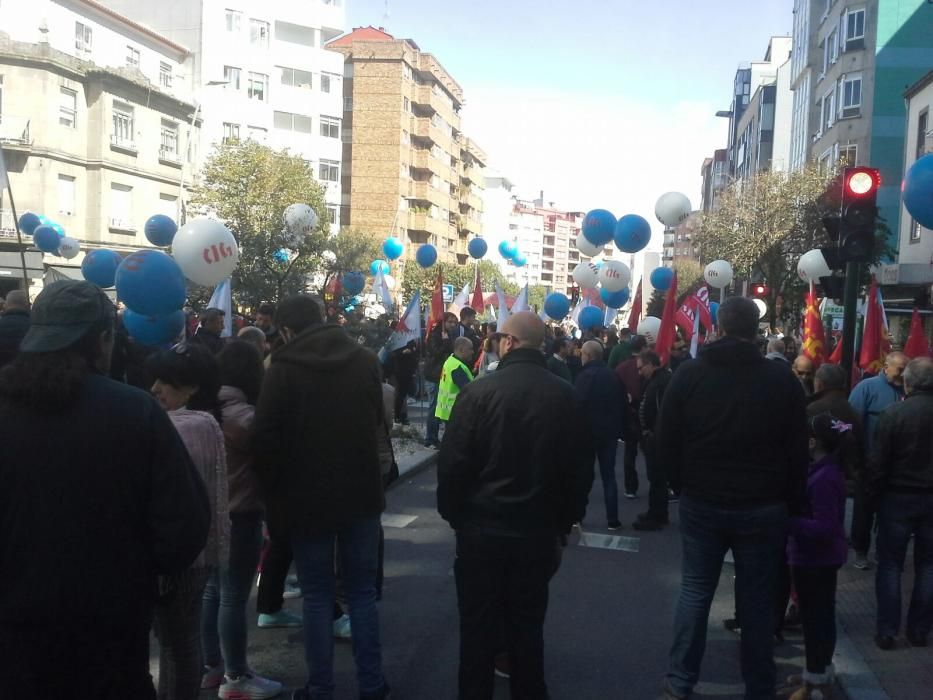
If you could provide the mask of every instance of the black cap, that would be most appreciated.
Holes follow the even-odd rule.
[[[99,287],[89,282],[73,280],[61,280],[46,286],[33,302],[30,328],[20,346],[21,353],[52,352],[68,348],[82,338],[94,325],[104,321],[113,321],[116,314],[114,305]]]

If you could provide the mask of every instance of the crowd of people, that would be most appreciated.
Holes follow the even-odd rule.
[[[479,323],[471,308],[448,314],[426,336],[378,357],[365,338],[388,338],[388,322],[354,335],[313,295],[296,295],[258,309],[254,323],[223,339],[224,312],[207,308],[179,342],[164,348],[138,348],[122,331],[116,307],[94,284],[66,280],[48,285],[31,306],[24,293],[8,294],[0,319],[0,480],[0,683],[10,695],[49,698],[69,695],[78,676],[87,697],[190,700],[209,687],[226,699],[281,696],[283,684],[254,672],[247,659],[248,603],[259,567],[259,625],[302,627],[308,679],[292,700],[326,700],[334,695],[334,638],[351,637],[361,699],[383,700],[391,694],[382,666],[379,621],[384,545],[380,521],[387,486],[398,473],[389,436],[393,422],[408,424],[408,397],[428,396],[425,445],[439,449],[437,507],[456,534],[455,580],[460,620],[459,698],[490,700],[495,670],[509,676],[513,699],[546,700],[543,629],[550,585],[572,531],[599,512],[609,532],[621,529],[616,461],[622,454],[622,497],[638,497],[637,455],[643,452],[648,483],[647,508],[630,526],[642,532],[669,527],[671,504],[677,503],[683,549],[681,586],[662,698],[688,698],[698,681],[712,602],[727,550],[734,556],[736,617],[726,624],[741,633],[742,672],[748,699],[833,697],[836,578],[852,544],[858,569],[876,568],[878,648],[897,648],[902,628],[908,644],[926,646],[933,623],[933,384],[933,361],[889,352],[882,372],[847,391],[848,376],[835,365],[817,366],[777,340],[760,343],[757,307],[744,297],[731,297],[719,307],[719,333],[691,359],[685,339],[676,337],[668,353],[626,330],[592,329],[576,338],[527,311],[514,314],[499,326]],[[801,623],[807,664],[799,678],[777,680],[773,644],[785,625]],[[912,538],[916,576],[903,628],[901,574]],[[295,562],[302,616],[281,610],[291,563]],[[160,644],[158,690],[149,673],[150,631]],[[602,485],[603,507],[586,509],[597,466]],[[856,499],[850,539],[844,527],[848,493]],[[877,523],[876,562],[870,557],[873,523]]]

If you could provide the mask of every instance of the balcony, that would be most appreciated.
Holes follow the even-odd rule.
[[[433,125],[430,118],[422,117],[411,117],[410,132],[413,136],[420,138],[429,140],[433,143],[440,144],[448,147],[444,150],[451,150],[452,137]]]
[[[412,149],[411,167],[420,170],[426,170],[441,177],[446,180],[451,179],[451,169],[449,165],[446,161],[434,157],[428,149]]]
[[[469,216],[462,216],[460,220],[460,228],[462,232],[477,234],[478,235],[482,233],[482,225],[480,221],[473,217]]]
[[[461,177],[463,180],[477,184],[483,184],[483,179],[481,169],[472,163],[464,166],[462,170]]]
[[[138,149],[134,140],[114,133],[112,133],[110,141],[111,149],[133,155],[138,155]]]
[[[449,209],[451,203],[449,195],[442,191],[435,188],[427,181],[416,181],[411,183],[410,192],[410,196],[415,199],[422,201],[426,201],[443,208]]]
[[[479,212],[483,211],[483,203],[481,198],[471,189],[463,188],[461,192],[460,201],[461,205],[465,205],[474,210]]]
[[[28,150],[32,145],[32,140],[30,130],[30,121],[28,118],[9,115],[0,115],[0,145],[8,149],[17,149]]]
[[[113,217],[109,219],[109,230],[124,233],[134,233],[138,230],[131,220],[117,217]]]
[[[160,147],[159,159],[162,164],[178,167],[182,167],[182,162],[177,150],[164,147]]]
[[[407,219],[407,228],[414,231],[421,232],[426,232],[432,235],[448,236],[451,234],[450,225],[446,222],[429,216],[426,212],[416,211],[409,211]]]

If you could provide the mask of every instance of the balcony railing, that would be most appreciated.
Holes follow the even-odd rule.
[[[30,119],[24,117],[20,117],[9,115],[0,115],[0,143],[9,146],[30,146],[32,142],[30,131]]]
[[[176,148],[174,149],[164,147],[160,147],[159,156],[160,160],[166,162],[173,164],[180,164],[181,160]]]
[[[138,150],[134,140],[130,138],[122,136],[113,132],[111,135],[111,146],[115,148],[136,152]]]

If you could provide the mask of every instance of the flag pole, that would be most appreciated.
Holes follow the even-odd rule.
[[[25,251],[13,196],[11,183],[6,166],[2,150],[0,150],[0,175],[5,181],[7,191],[9,196],[12,215],[16,231],[21,263],[21,267],[23,275],[24,289],[28,299],[30,286],[25,257]],[[0,190],[0,203],[2,203],[2,190]]]

